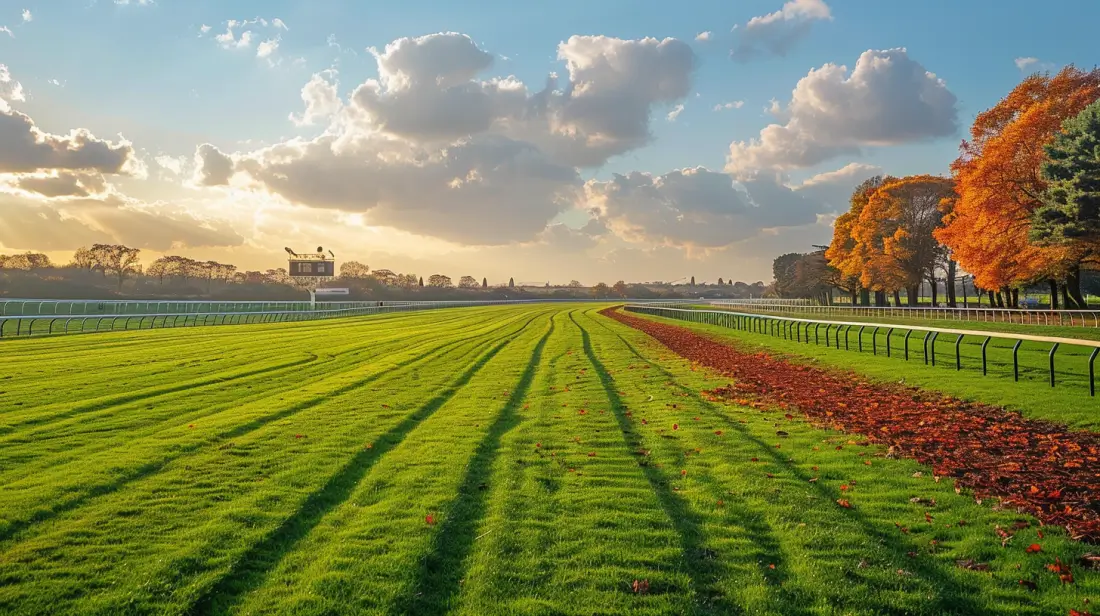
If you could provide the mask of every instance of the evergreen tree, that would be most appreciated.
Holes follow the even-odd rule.
[[[1061,131],[1045,149],[1049,159],[1041,168],[1042,176],[1049,184],[1043,196],[1044,206],[1035,211],[1031,233],[1032,239],[1040,243],[1066,245],[1092,252],[1100,249],[1100,100],[1087,107],[1078,115],[1065,121]]]
[[[512,278],[509,279],[508,287],[510,288],[514,288],[515,286],[514,279]]]
[[[420,277],[418,283],[419,287],[423,288],[424,286],[424,282],[423,277]]]
[[[487,288],[487,278],[484,278],[483,276],[482,284],[483,285],[481,285],[483,289]]]

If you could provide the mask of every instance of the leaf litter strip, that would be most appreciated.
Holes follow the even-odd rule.
[[[1100,543],[1100,434],[1071,430],[1052,422],[1029,419],[1000,407],[965,401],[919,388],[869,383],[858,375],[797,364],[763,353],[749,354],[684,328],[630,316],[611,308],[600,313],[645,333],[683,357],[736,379],[735,383],[704,394],[749,406],[754,401],[784,405],[801,411],[816,425],[864,435],[876,443],[887,445],[893,454],[908,457],[932,467],[936,476],[954,478],[957,488],[969,488],[976,498],[999,497],[1003,505],[1035,516],[1045,524],[1065,527],[1072,538],[1093,543]]]

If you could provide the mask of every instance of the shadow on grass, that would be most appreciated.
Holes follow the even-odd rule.
[[[874,522],[855,509],[840,509],[867,537],[888,550],[894,562],[905,562],[908,568],[931,585],[937,594],[925,605],[929,613],[966,615],[982,613],[982,608],[972,600],[982,590],[974,585],[961,584],[937,562],[920,559],[912,559],[908,555],[914,548],[895,533],[882,531]],[[743,441],[753,444],[761,459],[767,458],[781,468],[788,469],[796,479],[808,486],[827,503],[835,501],[843,496],[840,492],[818,482],[810,482],[812,477],[799,469],[788,461],[786,455],[751,433],[745,426],[731,418],[696,392],[676,382],[674,375],[658,364],[646,358],[628,341],[620,334],[601,323],[609,331],[619,338],[635,357],[652,366],[676,384],[679,389],[701,405],[714,411],[714,417],[722,420],[728,429],[736,431]],[[879,614],[910,614],[911,610],[902,606],[896,607],[873,605],[873,609]],[[823,561],[828,560],[829,553],[816,555]],[[813,508],[808,508],[804,513],[813,514]],[[823,520],[822,524],[830,523]]]
[[[743,608],[732,603],[717,587],[716,582],[725,575],[725,567],[714,555],[714,551],[706,547],[706,538],[702,528],[702,519],[684,500],[673,492],[669,478],[660,470],[651,466],[644,466],[642,471],[663,510],[679,537],[684,568],[692,582],[693,606],[703,613],[726,614],[744,614]],[[604,366],[597,358],[593,350],[589,334],[570,313],[570,318],[581,332],[584,353],[600,379],[623,437],[624,443],[630,451],[634,451],[642,442],[624,413],[625,405],[614,386],[612,378]]]
[[[377,439],[372,448],[360,450],[319,490],[311,494],[296,512],[249,550],[216,582],[192,603],[186,613],[196,615],[228,612],[241,601],[246,594],[261,585],[267,574],[275,568],[285,555],[321,521],[326,514],[348,499],[358,483],[378,460],[401,443],[408,434],[452,398],[494,357],[520,333],[517,332],[493,347],[479,358],[448,387]],[[532,317],[520,331],[526,328],[536,317]]]
[[[502,437],[520,422],[517,410],[531,386],[546,344],[554,329],[554,324],[551,319],[549,328],[537,344],[521,377],[501,411],[476,449],[458,491],[458,496],[439,529],[434,535],[430,552],[421,562],[415,581],[404,595],[398,598],[390,610],[390,614],[434,614],[446,612],[461,586],[461,582],[468,568],[467,557],[472,547],[479,524],[485,514],[489,491],[486,483],[490,476],[493,464],[499,455]]]
[[[51,508],[34,512],[29,518],[11,521],[6,527],[0,528],[0,544],[12,538],[34,525],[78,508],[98,497],[113,493],[130,483],[153,475],[175,460],[197,451],[212,441],[208,440],[187,445],[160,459],[148,462],[129,470],[106,483],[92,486],[85,492],[70,499],[57,502]],[[338,388],[297,403],[270,415],[262,416],[214,436],[212,440],[216,441],[241,437],[268,424],[294,415],[332,398],[373,383],[393,372],[444,353],[448,350],[478,337],[470,336],[427,351],[400,362],[387,369],[370,375]]]

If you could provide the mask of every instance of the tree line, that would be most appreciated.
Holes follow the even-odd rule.
[[[1081,283],[1100,269],[1100,70],[1082,71],[1071,65],[1054,74],[1029,75],[996,105],[977,116],[948,177],[926,175],[873,177],[860,184],[851,195],[849,210],[837,218],[831,243],[810,253],[781,255],[773,264],[776,292],[781,295],[823,298],[835,288],[851,296],[852,303],[887,305],[892,298],[894,304],[917,305],[921,285],[930,284],[932,303],[939,304],[938,283],[944,282],[947,306],[957,306],[958,278],[965,274],[976,290],[997,307],[1018,307],[1021,290],[1041,288],[1049,293],[1052,308],[1083,309],[1087,307]]]

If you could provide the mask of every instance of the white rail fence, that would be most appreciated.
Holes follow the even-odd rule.
[[[1072,338],[896,324],[822,320],[723,310],[705,310],[634,304],[624,306],[625,311],[713,325],[769,335],[807,344],[812,343],[840,349],[842,333],[844,350],[851,350],[851,332],[857,327],[855,339],[858,352],[864,352],[865,331],[870,330],[871,353],[878,355],[880,332],[883,332],[884,350],[887,357],[892,357],[891,338],[898,332],[905,332],[902,349],[905,361],[910,359],[910,338],[914,332],[923,332],[922,353],[925,364],[937,365],[936,342],[940,335],[953,336],[955,368],[961,371],[963,367],[961,347],[965,339],[980,340],[981,366],[983,375],[988,374],[989,363],[987,352],[991,340],[1005,340],[1014,342],[1011,348],[1014,381],[1020,381],[1020,348],[1024,341],[1049,345],[1047,371],[1051,388],[1056,385],[1055,356],[1062,346],[1081,347],[1087,354],[1088,387],[1090,396],[1096,396],[1095,363],[1100,351],[1100,341]]]
[[[776,314],[851,317],[932,319],[968,322],[991,322],[1057,326],[1100,327],[1100,310],[1055,310],[988,308],[908,307],[891,307],[829,306],[781,303],[773,300],[766,302],[746,302],[742,300],[713,300],[708,304],[720,308],[735,308],[743,311]]]

